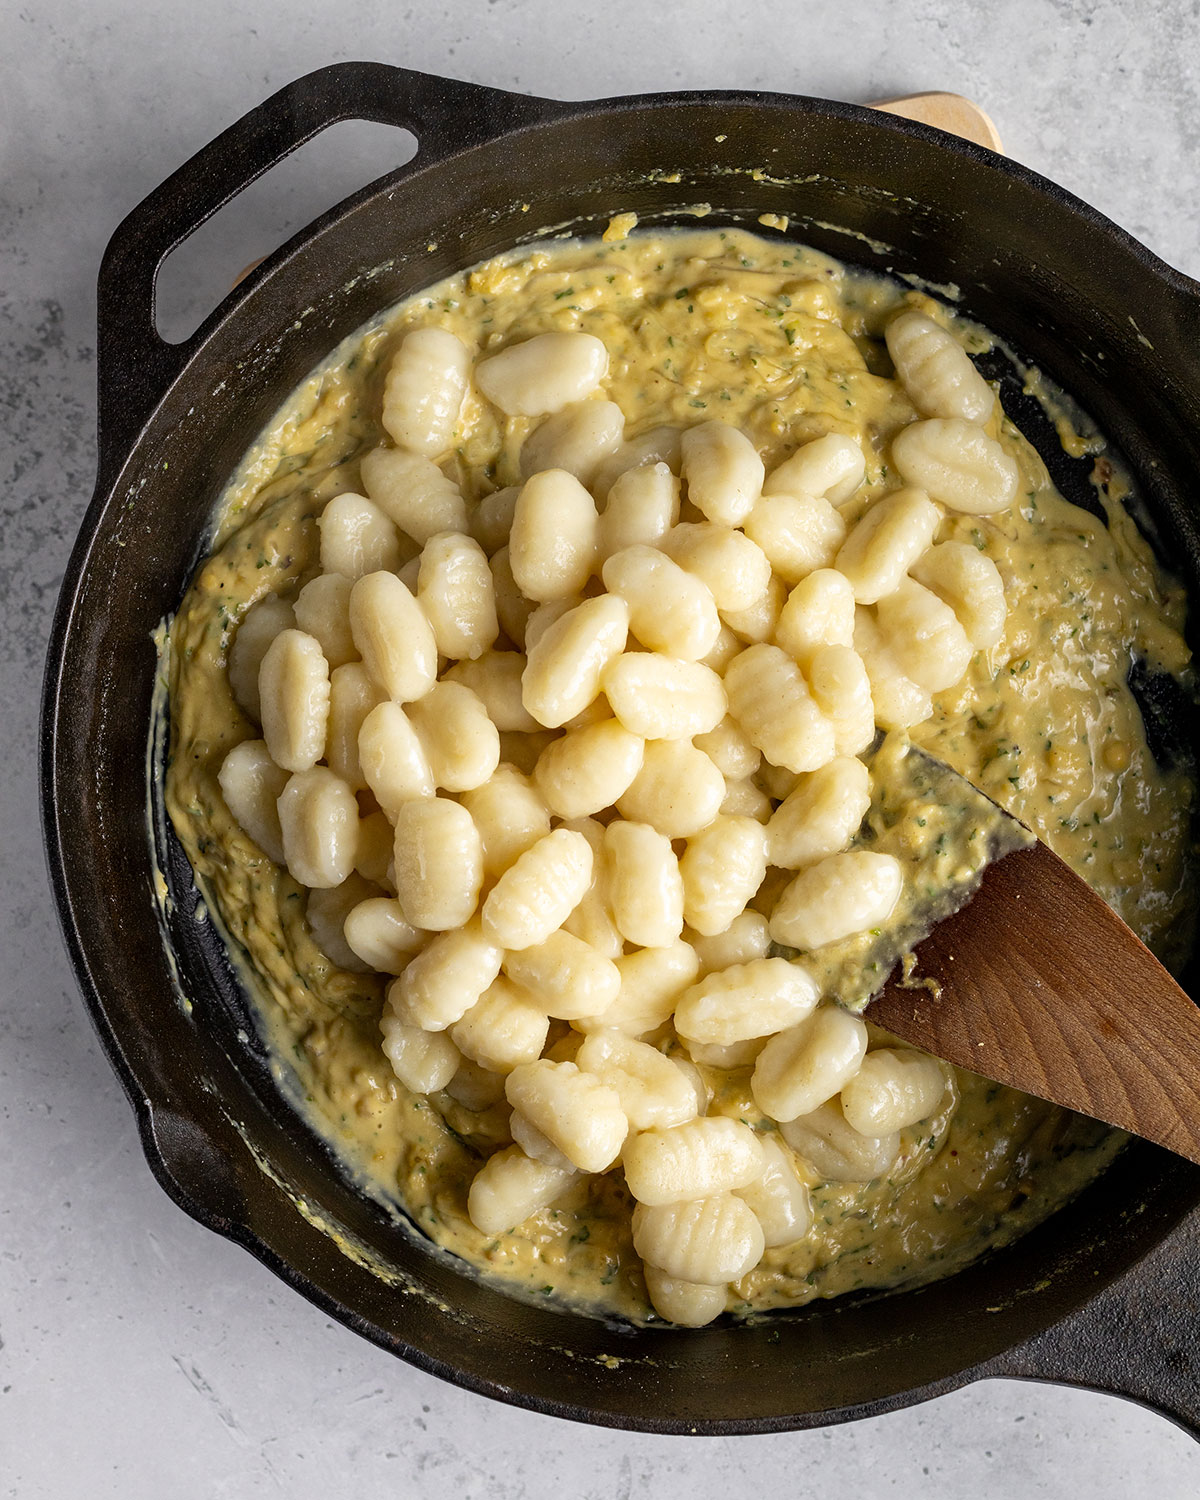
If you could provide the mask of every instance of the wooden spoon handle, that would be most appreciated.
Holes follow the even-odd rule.
[[[1003,155],[1003,145],[995,125],[985,111],[972,101],[958,94],[945,92],[924,92],[873,102],[872,108],[936,127],[984,146]]]
[[[893,980],[868,1011],[869,1018],[908,1041],[955,1064],[1133,1132],[1200,1163],[1200,1008],[1097,894],[1044,844],[999,859],[986,872],[976,897],[917,946],[916,989]]]

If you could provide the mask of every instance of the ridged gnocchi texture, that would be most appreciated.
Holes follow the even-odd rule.
[[[909,309],[891,320],[886,331],[886,342],[898,375],[915,406],[928,417],[961,419],[977,423],[985,423],[995,404],[994,394],[954,336],[917,309]]]
[[[583,1174],[624,1173],[650,1302],[661,1318],[696,1327],[724,1312],[734,1283],[764,1256],[813,1232],[809,1181],[858,1181],[887,1169],[902,1131],[943,1108],[944,1068],[912,1050],[869,1045],[865,1023],[832,1004],[805,963],[778,956],[773,943],[811,953],[887,921],[906,877],[897,858],[859,846],[873,791],[867,754],[877,728],[916,725],[1005,632],[1005,582],[992,559],[942,531],[947,513],[991,514],[1012,502],[1014,467],[987,425],[995,398],[951,333],[913,309],[889,322],[886,342],[916,419],[893,435],[889,457],[907,487],[843,430],[809,431],[769,468],[749,434],[721,420],[638,429],[605,388],[610,356],[598,337],[562,327],[482,348],[433,323],[408,331],[387,364],[379,421],[390,442],[366,450],[317,517],[319,569],[253,604],[235,628],[228,656],[229,687],[252,732],[224,756],[219,790],[256,850],[308,887],[309,931],[335,965],[388,978],[379,1042],[398,1086],[454,1101],[482,1155],[462,1208],[480,1235],[501,1235],[551,1209]],[[505,435],[504,484],[473,470],[463,436],[479,411]],[[715,1109],[715,1075],[744,1068],[739,1119]]]
[[[384,389],[381,421],[388,434],[399,447],[435,460],[449,450],[468,385],[471,366],[470,352],[459,338],[441,327],[416,328],[405,337],[390,364]]]

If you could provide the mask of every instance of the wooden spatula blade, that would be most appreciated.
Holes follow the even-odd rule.
[[[893,980],[867,1011],[868,1018],[913,1044],[962,1067],[1133,1132],[1200,1163],[1200,1008],[1097,894],[1044,844],[999,859],[988,869],[974,898],[917,946],[914,979],[934,982],[912,989]]]

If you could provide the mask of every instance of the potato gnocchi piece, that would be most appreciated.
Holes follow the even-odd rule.
[[[680,939],[664,947],[642,949],[615,957],[621,983],[617,998],[596,1016],[576,1019],[572,1025],[585,1034],[603,1028],[615,1028],[632,1037],[642,1037],[658,1029],[670,1018],[680,995],[695,979],[699,970],[699,961],[693,948]]]
[[[475,381],[482,394],[508,416],[535,416],[553,413],[591,394],[605,377],[608,367],[608,352],[600,339],[586,333],[553,331],[536,335],[479,361],[475,369]]]
[[[678,519],[680,503],[680,482],[665,462],[657,462],[630,468],[616,478],[607,494],[607,500],[599,521],[598,536],[598,555],[603,560],[631,546],[657,544],[667,535]],[[603,493],[595,485],[595,494]]]
[[[883,1176],[894,1163],[899,1153],[900,1140],[898,1132],[879,1137],[864,1136],[847,1123],[838,1099],[830,1099],[805,1115],[790,1121],[781,1122],[780,1133],[793,1150],[811,1167],[821,1181],[835,1183],[864,1183]]]
[[[627,652],[614,658],[606,667],[601,684],[614,714],[628,730],[646,740],[680,740],[711,731],[725,716],[728,704],[721,678],[702,663],[650,652]]]
[[[768,822],[773,810],[772,801],[752,777],[727,781],[725,795],[718,810],[722,816],[737,817],[749,817],[764,825]]]
[[[708,520],[728,526],[738,526],[745,520],[761,493],[765,472],[761,458],[750,439],[737,428],[718,421],[710,421],[684,431],[681,440],[681,473],[687,484],[688,498]]]
[[[278,808],[284,858],[289,873],[301,884],[314,888],[339,886],[353,872],[357,850],[359,811],[353,791],[326,766],[314,766],[292,774],[279,798]]]
[[[931,717],[933,710],[931,695],[903,672],[889,645],[885,642],[871,611],[861,607],[856,611],[855,632],[855,647],[867,672],[876,723],[886,730],[907,728],[923,722]]]
[[[504,1076],[490,1071],[467,1059],[463,1058],[453,1078],[445,1087],[445,1093],[472,1113],[482,1113],[499,1104],[505,1114],[511,1113],[504,1098]]]
[[[573,594],[560,599],[543,601],[535,607],[525,623],[525,634],[524,641],[526,654],[532,652],[545,633],[564,616],[585,602],[583,594]]]
[[[1007,615],[1004,583],[996,564],[975,547],[966,543],[951,541],[932,546],[910,569],[911,578],[935,594],[952,609],[974,649],[986,649],[998,643],[1003,636]]]
[[[483,858],[480,834],[466,808],[448,798],[437,796],[403,802],[396,815],[394,856],[397,896],[405,919],[417,927],[443,933],[463,926],[475,912],[483,882]]]
[[[786,768],[774,765],[765,759],[754,779],[775,802],[779,802],[786,798],[799,784],[801,777],[796,773]]]
[[[235,701],[245,714],[256,723],[261,725],[260,672],[265,654],[279,634],[296,626],[295,612],[292,604],[277,595],[268,594],[249,607],[243,616],[234,634],[228,657],[228,680]]]
[[[459,683],[468,688],[481,700],[489,717],[499,732],[537,732],[541,727],[525,708],[522,699],[522,678],[526,659],[521,652],[490,649],[474,660],[461,660],[453,663],[442,676],[443,681]]]
[[[343,930],[346,918],[356,905],[379,896],[380,888],[356,871],[338,886],[308,891],[305,908],[305,918],[314,940],[325,955],[338,967],[353,972],[369,972],[373,966],[361,958],[348,943]]]
[[[722,809],[726,794],[725,778],[704,753],[684,739],[647,741],[641,768],[627,790],[617,800],[617,808],[623,818],[635,823],[647,824],[668,839],[692,837],[714,820]]]
[[[426,543],[420,556],[416,597],[432,629],[438,652],[456,661],[476,659],[493,646],[499,633],[493,577],[483,548],[472,538],[456,532],[434,534]]]
[[[769,1249],[791,1244],[807,1235],[813,1224],[813,1207],[809,1189],[798,1178],[788,1155],[775,1139],[766,1135],[760,1139],[763,1161],[763,1174],[747,1186],[733,1190],[753,1211],[763,1231],[765,1247]]]
[[[505,954],[503,969],[513,981],[528,991],[551,1017],[569,1021],[603,1012],[616,999],[621,983],[620,973],[613,961],[584,941],[561,928],[540,944]]]
[[[310,580],[300,591],[295,604],[296,627],[317,640],[331,670],[357,659],[357,653],[349,625],[349,598],[352,586],[350,580],[336,573],[324,573]]]
[[[435,534],[443,532],[464,532],[468,529],[466,504],[457,486],[426,458],[400,448],[379,447],[365,454],[360,465],[361,478],[368,497],[383,511],[400,531],[421,547]]]
[[[312,768],[324,753],[330,698],[329,667],[317,639],[298,629],[288,627],[275,636],[263,656],[259,674],[259,690],[263,737],[273,761],[286,771],[299,772]]]
[[[752,818],[719,816],[689,838],[686,849],[679,862],[684,892],[684,917],[689,926],[702,935],[711,936],[724,931],[743,911],[761,883],[767,869],[767,837],[763,826]]]
[[[818,646],[809,656],[806,666],[806,676],[813,698],[832,726],[836,753],[840,756],[856,756],[869,748],[875,736],[876,714],[871,681],[865,662],[851,645],[828,644]]]
[[[534,781],[545,803],[557,817],[572,819],[589,816],[616,803],[640,771],[644,760],[645,742],[615,719],[606,719],[587,727],[571,730],[548,745],[539,758],[534,774]]]
[[[509,560],[515,582],[525,598],[541,602],[579,596],[597,561],[599,521],[593,497],[572,474],[560,468],[534,474],[523,486],[517,498],[509,541]]]
[[[592,879],[582,899],[564,923],[564,930],[584,941],[598,953],[614,960],[624,951],[624,940],[613,922],[610,894],[610,873],[604,851],[604,827],[590,817],[568,821],[562,825],[582,834],[587,839],[593,854]]]
[[[771,574],[766,590],[746,609],[736,611],[724,608],[720,612],[723,620],[739,639],[748,644],[764,643],[773,639],[787,598],[788,591],[783,579]]]
[[[659,1268],[670,1278],[713,1286],[738,1279],[754,1267],[761,1258],[766,1244],[760,1224],[748,1205],[732,1194],[719,1195],[656,1206],[638,1204],[632,1213],[634,1247],[647,1265]]]
[[[752,742],[774,764],[799,773],[814,770],[835,756],[834,726],[817,705],[797,664],[777,646],[761,643],[750,646],[731,662],[724,678],[730,713]]]
[[[995,404],[994,393],[953,335],[923,313],[911,308],[892,319],[885,332],[885,340],[900,379],[914,405],[927,417],[964,419],[978,425],[987,422]]]
[[[525,644],[525,626],[537,606],[520,592],[513,577],[510,562],[509,548],[507,543],[490,557],[490,567],[493,578],[493,591],[499,624],[504,634],[512,644],[520,648]]]
[[[274,763],[264,740],[245,740],[232,748],[225,757],[218,773],[218,785],[230,812],[242,830],[273,863],[283,866],[286,861],[277,803],[289,779],[289,772]]]
[[[368,573],[379,571],[395,572],[410,559],[415,544],[403,542],[392,520],[379,506],[364,496],[349,492],[329,499],[318,518],[320,566],[327,573],[341,574],[353,582]]]
[[[455,1075],[461,1060],[457,1048],[444,1032],[429,1032],[401,1020],[392,1012],[385,1010],[381,1019],[382,1047],[395,1075],[411,1093],[426,1094],[443,1089]]]
[[[780,614],[775,634],[776,643],[804,667],[815,650],[824,645],[852,646],[855,615],[855,601],[853,589],[845,575],[831,568],[821,568],[812,572],[792,589]]]
[[[761,753],[750,741],[735,720],[727,715],[714,729],[693,738],[694,746],[708,756],[727,779],[737,780],[754,775],[762,763]]]
[[[775,574],[787,584],[795,584],[814,571],[831,566],[846,535],[846,522],[828,500],[805,495],[772,494],[758,500],[744,522],[745,533],[760,547]]]
[[[891,643],[891,654],[905,675],[932,695],[960,682],[970,662],[973,649],[953,610],[934,593],[909,577],[876,605],[876,620],[882,636]]]
[[[628,632],[628,608],[621,599],[606,595],[581,602],[550,626],[529,651],[522,681],[522,697],[525,708],[543,727],[558,728],[587,708],[598,695],[606,668],[623,652]]]
[[[632,1136],[624,1147],[623,1164],[628,1189],[639,1203],[654,1206],[712,1197],[745,1187],[761,1176],[764,1168],[763,1151],[753,1130],[742,1121],[718,1116],[694,1119],[675,1126],[650,1128]]]
[[[771,564],[761,548],[743,531],[710,522],[694,522],[675,525],[661,539],[662,550],[682,568],[705,585],[719,611],[735,613],[751,609],[767,591],[771,580]]]
[[[973,422],[958,418],[932,418],[905,426],[892,440],[892,459],[905,481],[926,491],[931,498],[960,513],[983,516],[1008,509],[1015,498],[1019,474],[1016,461]]]
[[[359,728],[357,757],[363,778],[384,812],[394,825],[405,803],[435,796],[435,779],[423,743],[402,707],[391,700],[384,700],[366,713]]]
[[[684,887],[679,865],[668,838],[644,823],[617,819],[605,829],[605,852],[610,874],[610,898],[615,926],[627,941],[643,947],[666,947],[679,938],[683,925]]]
[[[394,895],[394,883],[391,877],[394,866],[394,829],[383,812],[377,809],[360,819],[355,869],[364,879]]]
[[[725,931],[707,937],[687,930],[684,935],[693,948],[699,961],[701,973],[705,975],[766,957],[770,946],[770,937],[766,918],[759,913],[749,909],[738,915]]]
[[[383,393],[382,426],[397,445],[430,459],[438,459],[450,449],[470,378],[471,355],[465,344],[450,331],[436,326],[414,329],[405,336],[389,365]]]
[[[494,981],[500,972],[502,950],[486,938],[476,918],[466,925],[439,933],[417,954],[387,991],[387,1004],[402,1021],[429,1031],[443,1031],[462,1018]]]
[[[725,1285],[706,1285],[670,1277],[655,1266],[645,1265],[644,1274],[648,1296],[655,1311],[665,1320],[682,1327],[698,1328],[711,1322],[725,1311],[727,1300],[727,1289]]]
[[[903,885],[903,871],[895,857],[868,850],[851,850],[830,855],[800,872],[782,894],[770,918],[771,935],[775,941],[807,952],[861,931],[881,926],[893,911]]]
[[[865,476],[866,462],[861,447],[845,434],[830,433],[804,444],[767,476],[763,486],[763,495],[783,494],[824,498],[836,506],[851,498],[861,485]]]
[[[941,513],[931,499],[921,489],[903,489],[892,493],[875,502],[854,527],[837,553],[833,566],[847,578],[859,604],[873,604],[896,588],[912,565],[930,546],[941,520]]]
[[[385,974],[399,975],[428,939],[430,934],[414,927],[404,919],[398,901],[385,896],[373,896],[358,902],[346,913],[343,925],[344,942],[361,962],[369,968]]]
[[[693,1041],[687,1044],[689,1054],[695,1063],[708,1067],[729,1070],[747,1067],[753,1063],[765,1045],[765,1038],[750,1038],[743,1041],[723,1045]]]
[[[479,697],[468,687],[458,682],[444,680],[437,683],[419,700],[409,705],[407,712],[437,786],[451,794],[470,791],[486,783],[498,767],[500,756],[499,734]]]
[[[521,486],[513,485],[492,492],[481,499],[471,515],[469,524],[470,534],[480,545],[489,558],[508,543],[517,500]]]
[[[617,1092],[573,1063],[541,1059],[520,1065],[509,1074],[505,1087],[506,1097],[514,1110],[519,1110],[577,1169],[589,1172],[604,1172],[614,1163],[623,1146],[629,1127]]]
[[[629,608],[630,631],[648,650],[668,656],[698,663],[715,645],[722,623],[712,596],[705,584],[655,547],[637,544],[614,554],[603,564],[602,579],[608,592],[624,598]]]
[[[385,698],[383,691],[373,680],[362,663],[355,661],[336,668],[330,673],[330,702],[325,745],[325,759],[330,768],[357,791],[366,789],[367,783],[362,767],[359,748],[359,737],[366,718]]]
[[[521,950],[542,943],[560,927],[588,889],[592,876],[593,854],[587,839],[579,833],[563,828],[552,831],[520,855],[500,877],[484,902],[482,913],[484,930],[491,940],[506,950]]]
[[[877,1048],[868,1052],[858,1072],[841,1090],[841,1108],[847,1123],[864,1136],[880,1137],[892,1134],[932,1115],[941,1103],[948,1083],[943,1063],[912,1049]]]
[[[567,405],[541,423],[525,440],[520,454],[520,472],[523,480],[543,471],[555,469],[569,472],[583,485],[588,486],[601,463],[615,453],[622,441],[624,420],[620,407],[611,401],[585,400]]]
[[[619,480],[626,475],[639,470],[660,466],[677,475],[680,467],[681,453],[681,431],[674,426],[661,425],[645,431],[636,438],[624,441],[613,455],[601,464],[593,477],[590,487],[599,500],[610,498]]]
[[[795,789],[780,803],[766,827],[770,864],[795,871],[846,849],[860,826],[871,801],[870,776],[866,765],[858,759],[841,756],[801,778]]]
[[[561,1196],[577,1174],[573,1171],[536,1161],[527,1156],[517,1145],[495,1152],[485,1163],[473,1180],[468,1193],[467,1206],[469,1219],[481,1233],[493,1235],[514,1229]]]
[[[514,1141],[531,1158],[560,1169],[575,1171],[570,1160],[539,1130],[518,1110],[512,1110],[509,1117],[509,1129]],[[572,1059],[555,1059],[568,1061]]]
[[[417,700],[432,688],[437,676],[437,649],[432,627],[414,595],[397,576],[383,571],[362,576],[352,587],[349,607],[350,621],[354,642],[369,674],[397,704]]]
[[[806,1019],[772,1037],[757,1056],[751,1081],[752,1094],[759,1107],[776,1121],[787,1122],[808,1114],[840,1092],[859,1069],[867,1047],[867,1030],[863,1021],[833,1003],[818,1007]]]
[[[814,1011],[820,997],[817,983],[803,966],[783,958],[761,957],[710,974],[682,994],[677,1003],[675,1018],[676,1030],[685,1042],[724,1047],[759,1037],[765,1037],[800,1023]]]
[[[648,1044],[635,1040],[616,1028],[603,1028],[587,1035],[576,1055],[577,1066],[596,1076],[616,1092],[632,1129],[638,1131],[681,1125],[697,1116],[699,1102],[696,1081],[680,1064]]]
[[[481,838],[484,871],[487,878],[497,878],[523,854],[551,831],[549,811],[528,778],[510,764],[501,763],[486,782],[463,793],[460,800],[472,817]]]
[[[498,1074],[510,1074],[516,1067],[537,1060],[545,1046],[549,1028],[549,1018],[534,996],[500,973],[461,1018],[450,1026],[450,1034],[459,1052],[477,1064]]]

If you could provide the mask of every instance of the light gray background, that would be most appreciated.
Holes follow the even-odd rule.
[[[712,1497],[746,1493],[1097,1500],[1112,1496],[1170,1499],[1200,1493],[1200,1449],[1163,1419],[1114,1399],[1055,1388],[993,1382],[902,1414],[816,1433],[736,1439],[659,1439],[577,1427],[475,1399],[396,1362],[325,1319],[241,1251],[190,1222],[155,1186],[140,1155],[129,1111],[92,1035],[62,953],[43,874],[34,785],[36,701],[45,638],[64,560],[93,482],[94,278],[105,240],[127,210],[224,125],[292,77],[339,58],[373,58],[562,98],[698,86],[757,87],[859,100],[935,87],[971,94],[992,111],[1011,154],[1077,191],[1182,269],[1200,275],[1200,8],[1189,0],[1158,0],[1148,8],[1083,0],[1018,0],[985,8],[931,0],[652,4],[647,0],[445,0],[443,5],[262,0],[32,0],[0,6],[0,588],[7,626],[0,647],[0,955],[0,1494],[181,1499],[387,1492],[425,1497]],[[383,131],[342,126],[256,195],[236,219],[198,238],[165,280],[165,314],[179,332],[199,320],[239,268],[394,161],[396,142]]]

